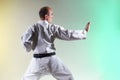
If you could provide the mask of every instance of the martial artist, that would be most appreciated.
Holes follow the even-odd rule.
[[[56,56],[56,52],[54,44],[54,40],[57,38],[63,40],[81,40],[86,39],[86,33],[88,32],[90,24],[90,22],[88,22],[85,28],[86,29],[80,30],[71,30],[65,29],[61,26],[57,25],[51,23],[53,18],[53,12],[51,7],[45,6],[46,7],[42,7],[39,12],[40,20],[31,26],[29,28],[22,36],[22,38],[21,36],[22,42],[27,52],[31,52],[29,51],[33,50],[33,57],[29,66],[22,79],[23,80],[38,80],[44,75],[50,74],[57,80],[74,80],[72,75],[68,68],[64,65],[62,61]]]

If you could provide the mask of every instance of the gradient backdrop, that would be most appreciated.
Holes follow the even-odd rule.
[[[57,54],[64,62],[69,68],[70,70],[73,74],[75,78],[75,80],[120,80],[120,26],[120,0],[0,0],[0,80],[21,80],[22,75],[23,75],[27,68],[32,57],[32,52],[29,54],[26,53],[21,43],[21,36],[26,30],[29,26],[30,25],[38,21],[39,19],[38,12],[40,8],[47,5],[52,7],[54,11],[54,19],[53,23],[63,26],[68,29],[83,29],[88,21],[92,22],[91,23],[91,27],[89,32],[87,35],[87,40],[70,41],[66,41],[56,40],[55,42],[57,50]],[[46,76],[42,78],[40,79],[42,80],[56,80],[51,76]]]

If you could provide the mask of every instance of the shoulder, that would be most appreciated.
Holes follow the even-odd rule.
[[[38,25],[39,24],[35,23],[30,25],[29,25],[27,29],[27,31],[34,32]]]
[[[59,25],[54,24],[50,24],[51,26],[51,28],[58,29],[63,29],[65,28]]]

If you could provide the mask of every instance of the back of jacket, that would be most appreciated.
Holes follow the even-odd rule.
[[[29,28],[23,35],[22,37],[22,41],[24,46],[28,52],[32,50],[33,50],[35,54],[41,54],[46,53],[55,52],[54,42],[55,38],[57,38],[63,40],[74,40],[85,39],[86,37],[86,31],[84,30],[69,30],[65,29],[62,27],[58,25],[53,24],[49,24],[48,22],[44,20],[45,21],[40,20],[42,21],[39,21],[30,27]]]

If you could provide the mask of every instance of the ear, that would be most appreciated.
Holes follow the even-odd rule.
[[[48,19],[48,15],[45,15],[45,19]]]

